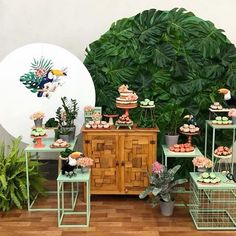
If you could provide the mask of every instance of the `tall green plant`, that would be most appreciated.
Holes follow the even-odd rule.
[[[17,138],[12,141],[11,145],[7,148],[3,142],[0,143],[0,211],[7,211],[15,206],[21,209],[26,202],[27,202],[26,171],[25,156],[23,150],[20,150],[19,145],[21,141],[21,138]],[[44,184],[44,179],[39,172],[38,169],[40,165],[37,161],[29,161],[29,174],[31,191],[30,192],[30,198],[34,197],[36,193],[44,194],[43,182]]]
[[[219,87],[230,87],[232,91],[236,89],[236,48],[226,37],[221,29],[217,29],[212,22],[203,20],[197,17],[192,13],[181,8],[168,11],[163,11],[152,9],[144,11],[131,18],[125,18],[113,23],[108,31],[102,35],[100,39],[90,44],[86,51],[87,54],[84,63],[88,69],[94,81],[96,92],[96,104],[105,108],[110,108],[115,106],[115,100],[118,95],[117,89],[120,84],[128,84],[130,89],[134,90],[138,94],[140,101],[148,97],[155,101],[156,107],[157,123],[162,131],[172,122],[165,123],[160,120],[161,115],[170,104],[176,103],[181,107],[185,109],[185,114],[192,114],[198,118],[200,125],[203,125],[203,123],[208,116],[208,108],[214,100],[222,101],[217,91]],[[132,115],[132,119],[137,122],[140,114],[134,111]]]

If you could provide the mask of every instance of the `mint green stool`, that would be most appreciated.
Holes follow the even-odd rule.
[[[82,173],[80,169],[77,169],[77,175],[72,177],[71,178],[67,176],[60,173],[57,179],[57,184],[58,206],[58,227],[87,227],[89,226],[90,218],[90,168],[87,173]],[[86,211],[74,211],[76,204],[78,196],[79,191],[78,184],[80,183],[86,183]],[[62,223],[64,215],[86,215],[86,224],[64,224]],[[64,183],[71,183],[71,209],[65,209],[64,204]],[[76,188],[74,188],[74,184],[76,184]]]

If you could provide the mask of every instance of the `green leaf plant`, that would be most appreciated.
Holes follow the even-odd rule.
[[[13,207],[22,208],[27,202],[27,196],[26,173],[26,169],[25,156],[24,151],[20,149],[19,145],[21,141],[20,137],[13,140],[10,146],[7,148],[3,141],[0,144],[0,211],[8,211]],[[42,176],[39,171],[40,163],[36,161],[29,160],[29,166],[30,192],[30,198],[33,199],[36,193],[44,194],[44,189],[43,184],[45,180]]]
[[[90,44],[86,51],[86,56],[84,63],[93,78],[96,90],[96,105],[106,108],[111,108],[115,106],[115,100],[119,95],[117,90],[120,84],[128,84],[130,89],[135,91],[139,97],[139,102],[148,97],[152,99],[155,103],[156,122],[163,134],[169,131],[168,127],[171,127],[172,133],[176,128],[179,119],[176,115],[173,123],[171,108],[172,104],[177,104],[177,108],[173,108],[177,113],[190,114],[194,115],[198,120],[198,124],[204,128],[204,123],[208,116],[208,109],[212,102],[217,101],[223,103],[223,99],[217,92],[220,87],[229,87],[233,92],[236,88],[236,48],[226,37],[221,29],[217,29],[212,22],[203,20],[182,8],[178,9],[176,8],[169,11],[162,11],[154,9],[146,10],[132,17],[119,20],[111,25],[110,29],[100,37],[101,38]],[[134,122],[138,122],[140,114],[137,109],[133,109],[130,113]]]
[[[145,198],[148,196],[152,197],[151,198],[151,203],[154,208],[158,203],[161,199],[162,200],[166,202],[169,202],[173,200],[173,196],[172,198],[171,193],[172,192],[175,186],[182,184],[187,182],[187,179],[175,179],[175,175],[178,170],[179,170],[181,166],[179,165],[174,166],[174,167],[169,169],[169,170],[164,166],[157,162],[156,161],[153,165],[153,169],[151,174],[149,174],[149,185],[144,191],[140,193],[139,198],[141,199]]]

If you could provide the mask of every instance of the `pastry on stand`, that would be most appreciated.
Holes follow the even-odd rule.
[[[180,127],[180,133],[187,136],[188,138],[188,142],[192,147],[192,136],[199,135],[200,133],[200,128],[194,125],[190,124],[191,125],[187,124],[184,124],[184,125]]]
[[[117,99],[116,97],[116,107],[119,108],[124,109],[125,111],[124,115],[123,115],[117,120],[115,124],[118,130],[119,127],[128,127],[130,130],[133,125],[133,121],[130,119],[129,114],[129,109],[133,109],[137,107],[137,102],[138,96],[133,91],[128,89],[128,85],[121,85],[118,90],[120,95]]]
[[[42,141],[43,138],[47,136],[46,133],[45,129],[44,129],[40,127],[37,128],[33,128],[31,132],[31,138],[35,139],[33,140],[34,144],[34,148],[43,148],[45,146]]]
[[[118,130],[119,128],[120,127],[128,127],[130,130],[133,125],[133,121],[125,114],[123,114],[123,115],[119,117],[119,118],[116,122],[116,126]]]

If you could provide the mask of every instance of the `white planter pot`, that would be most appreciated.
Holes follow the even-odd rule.
[[[165,140],[167,147],[169,147],[173,145],[178,143],[179,135],[179,134],[175,135],[165,135]]]
[[[174,200],[169,202],[165,202],[162,200],[160,200],[160,206],[161,214],[164,216],[172,216],[173,214],[174,206],[175,202]]]

